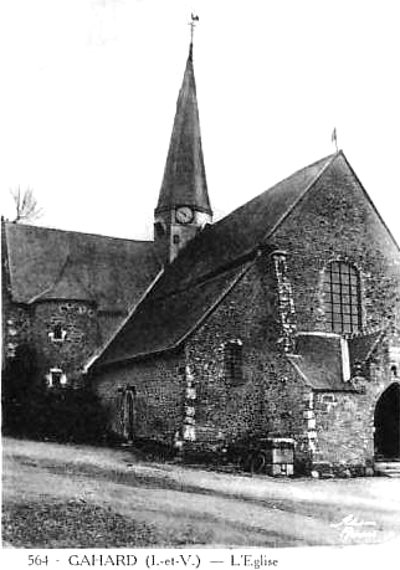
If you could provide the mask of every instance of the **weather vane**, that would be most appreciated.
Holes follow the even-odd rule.
[[[338,146],[337,135],[337,131],[336,127],[334,127],[331,138],[331,142],[335,145],[336,152],[338,152]]]
[[[194,30],[199,20],[199,16],[193,13],[191,13],[191,20],[189,24],[189,25],[191,29],[191,43],[193,43]]]

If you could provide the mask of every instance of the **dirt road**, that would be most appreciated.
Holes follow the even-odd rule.
[[[243,476],[167,463],[149,463],[138,460],[130,451],[102,448],[21,441],[7,438],[3,442],[3,540],[15,546],[59,547],[186,546],[293,546],[379,543],[400,538],[400,479],[368,478],[344,480],[274,479],[263,476]]]

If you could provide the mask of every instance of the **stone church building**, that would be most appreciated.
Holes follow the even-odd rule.
[[[3,326],[5,361],[12,361],[22,341],[34,349],[39,365],[36,382],[44,383],[49,391],[90,384],[106,411],[111,432],[128,441],[151,439],[185,450],[221,450],[241,442],[268,441],[271,445],[292,446],[295,470],[313,469],[318,465],[364,469],[382,461],[400,461],[400,329],[400,249],[342,151],[304,167],[214,224],[202,149],[191,45],[177,104],[176,114],[154,221],[154,242],[140,242],[3,222]]]

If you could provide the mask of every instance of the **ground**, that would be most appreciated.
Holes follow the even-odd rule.
[[[253,546],[274,547],[381,543],[400,539],[400,479],[374,477],[343,480],[275,479],[260,475],[254,476],[220,472],[194,466],[190,467],[174,463],[145,461],[130,450],[35,442],[3,438],[3,546],[47,548],[89,547],[104,548],[163,546],[180,547],[196,546],[203,547]]]

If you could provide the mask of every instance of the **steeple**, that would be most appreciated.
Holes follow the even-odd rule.
[[[207,223],[212,221],[212,213],[208,193],[201,140],[200,127],[193,63],[193,44],[191,40],[183,81],[178,98],[175,119],[158,202],[155,212],[155,240],[163,252],[165,261],[172,261],[185,244]]]

